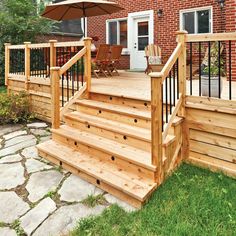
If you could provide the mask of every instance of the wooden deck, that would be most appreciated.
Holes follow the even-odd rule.
[[[146,101],[151,101],[151,85],[149,76],[142,72],[136,72],[120,71],[120,76],[115,76],[106,78],[106,77],[93,78],[92,81],[91,91],[97,93],[106,94],[110,94],[116,96],[121,96],[134,99],[138,99]],[[229,95],[229,82],[224,78],[223,78],[222,99],[229,100],[228,93]],[[193,95],[198,97],[199,93],[199,80],[193,80]],[[232,100],[236,100],[236,80],[232,84]],[[187,84],[187,95],[190,95],[190,82],[188,79]]]

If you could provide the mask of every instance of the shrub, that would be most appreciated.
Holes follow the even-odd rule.
[[[14,94],[12,93],[8,95],[4,93],[0,95],[0,124],[12,123],[27,122],[33,118],[34,118],[30,111],[30,103],[28,94],[25,92],[21,92],[18,94]]]

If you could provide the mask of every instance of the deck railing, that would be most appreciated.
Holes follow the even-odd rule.
[[[174,120],[177,115],[184,117],[185,113],[184,103],[186,87],[185,83],[186,71],[186,47],[185,43],[186,37],[186,32],[178,32],[177,40],[178,44],[173,53],[165,65],[161,72],[157,73],[151,73],[151,111],[152,123],[151,127],[152,137],[152,164],[157,167],[157,182],[161,183],[163,176],[163,154],[162,152],[163,148],[163,144],[166,138],[172,124]]]
[[[65,113],[75,101],[79,97],[85,92],[89,93],[91,85],[91,38],[87,38],[80,44],[81,49],[72,57],[64,64],[60,67],[51,67],[50,70],[51,71],[50,75],[52,94],[52,128],[57,129],[60,125],[60,121]],[[62,108],[60,108],[60,101],[62,101]],[[55,55],[58,51],[54,51]]]
[[[203,34],[199,35],[188,35],[186,31],[178,32],[177,39],[177,46],[161,72],[157,73],[151,73],[151,85],[152,125],[151,129],[152,133],[152,164],[157,166],[157,182],[160,182],[163,175],[163,145],[166,140],[173,122],[177,116],[185,118],[186,96],[204,96],[210,99],[215,99],[236,100],[235,90],[236,86],[236,33]],[[171,163],[175,162],[176,155],[173,155]],[[183,153],[186,151],[183,143]],[[205,77],[202,73],[206,72]],[[186,145],[186,150],[189,148]]]
[[[50,40],[49,43],[32,44],[29,42],[25,42],[24,45],[15,45],[5,44],[5,84],[8,85],[8,78],[12,78],[25,79],[25,87],[28,91],[28,85],[31,78],[50,78],[50,67],[60,66],[60,67],[70,60],[75,54],[79,52],[84,45],[84,42],[79,41],[71,42],[58,42],[55,40]],[[78,68],[74,69],[73,67],[73,71],[77,73]]]
[[[187,35],[186,39],[187,47],[187,79],[189,84],[187,94],[192,96],[205,96],[210,97],[221,98],[227,100],[236,100],[236,86],[235,88],[236,74],[235,72],[236,68],[236,32],[232,33],[203,34],[199,35]]]

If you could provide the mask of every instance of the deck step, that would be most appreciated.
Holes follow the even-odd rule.
[[[156,184],[152,183],[146,184],[140,177],[136,177],[125,171],[115,165],[100,159],[97,159],[90,155],[86,153],[79,151],[73,149],[55,141],[49,139],[49,141],[42,143],[38,145],[39,154],[43,157],[57,164],[59,160],[62,167],[74,173],[79,175],[83,178],[101,188],[128,202],[136,207],[140,207],[141,205],[149,196],[156,188]]]
[[[62,125],[59,129],[52,129],[53,137],[58,141],[65,142],[65,138],[69,142],[71,139],[71,143],[75,142],[75,148],[81,144],[86,146],[103,152],[115,157],[120,158],[126,161],[153,171],[157,169],[151,163],[151,153],[133,147],[128,145],[122,144],[118,142],[96,135],[88,132],[73,128],[66,125]],[[67,145],[71,145],[70,143]]]
[[[129,106],[113,104],[99,101],[89,100],[83,99],[81,100],[77,100],[76,103],[78,105],[77,110],[94,115],[96,115],[101,117],[108,118],[113,120],[120,121],[136,126],[147,128],[151,128],[151,112],[147,110],[142,110],[135,108],[129,107]]]
[[[72,127],[86,131],[92,133],[111,139],[115,140],[121,143],[133,146],[147,151],[151,151],[151,130],[131,125],[116,121],[110,120],[105,118],[87,114],[78,111],[69,113],[64,115],[64,120],[66,124]]]
[[[95,92],[91,92],[89,98],[92,100],[94,100],[108,103],[120,105],[124,105],[138,109],[147,110],[151,110],[151,102],[147,100],[142,100],[135,98],[128,98],[121,95],[114,95],[110,93],[106,94],[103,94]]]

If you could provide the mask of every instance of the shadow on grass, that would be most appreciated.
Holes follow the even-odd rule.
[[[183,164],[153,195],[148,204],[145,205],[142,210],[131,213],[127,213],[115,205],[105,210],[101,216],[88,218],[80,221],[76,229],[70,234],[74,236],[93,235],[115,236],[126,235],[138,235],[142,236],[163,235],[189,235],[193,236],[206,235],[235,235],[236,229],[236,181],[223,175],[215,173],[185,164]]]

